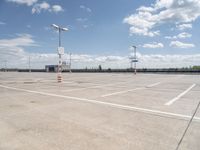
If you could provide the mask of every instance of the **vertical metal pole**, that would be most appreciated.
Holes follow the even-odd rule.
[[[61,47],[61,33],[62,31],[66,31],[69,29],[65,28],[61,28],[60,26],[54,24],[50,25],[55,28],[57,31],[58,29],[59,34],[59,38],[58,41],[59,39],[58,44],[58,52],[59,60],[57,70],[57,76],[58,82],[62,82],[62,75],[61,77],[62,69],[62,56],[64,53],[64,47]]]
[[[58,77],[57,75],[58,82],[62,82],[62,74],[61,76],[62,68],[62,61],[61,54],[59,54],[59,58],[58,69]],[[59,47],[61,47],[61,28],[59,28]]]
[[[59,54],[59,71],[61,74],[62,70],[62,61],[61,54]]]
[[[70,74],[71,72],[71,57],[72,53],[70,53],[70,65],[69,63],[70,70]]]
[[[59,28],[59,47],[61,47],[61,28]]]
[[[132,59],[130,63],[131,65],[131,71],[133,68],[133,64]]]
[[[30,61],[30,55],[29,58],[29,72],[31,72]]]
[[[59,58],[58,69],[58,75],[57,76],[58,82],[62,82],[62,74],[61,76],[62,68],[62,61],[61,54],[59,54]]]
[[[136,59],[136,47],[134,47],[134,55],[135,61]],[[134,72],[136,76],[136,61],[134,63],[134,67],[135,71]]]
[[[7,72],[7,60],[5,60],[5,72]]]

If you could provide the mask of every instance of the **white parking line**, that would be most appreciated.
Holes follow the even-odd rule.
[[[160,82],[159,82],[145,86],[148,88],[156,86],[162,83]]]
[[[174,113],[160,111],[158,110],[154,110],[143,108],[131,106],[118,104],[113,103],[105,102],[94,100],[87,99],[83,98],[73,97],[70,96],[60,95],[49,93],[42,92],[29,90],[18,88],[11,87],[2,85],[0,85],[0,87],[4,88],[18,91],[22,91],[32,93],[43,95],[57,97],[61,98],[70,99],[78,101],[86,102],[96,104],[104,105],[109,106],[115,108],[123,109],[125,110],[129,110],[151,114],[160,116],[176,118],[187,119],[187,120],[191,118],[191,116],[187,115],[178,114]],[[200,121],[200,118],[198,117],[194,117],[195,120]]]
[[[171,100],[164,104],[168,106],[172,104],[176,101],[178,100],[186,94],[193,88],[197,85],[196,84],[192,84],[190,87],[183,92],[181,93],[177,96]]]
[[[106,97],[114,95],[122,94],[133,91],[138,90],[146,89],[147,87],[150,88],[148,87],[153,87],[160,84],[162,82],[159,82],[155,83],[148,85],[145,87],[141,87],[127,90],[116,92],[111,93],[100,96],[102,97]]]
[[[122,94],[133,91],[137,90],[146,89],[143,87],[139,87],[141,88],[136,88],[123,91],[116,92],[103,95],[100,97],[106,97],[114,95]]]

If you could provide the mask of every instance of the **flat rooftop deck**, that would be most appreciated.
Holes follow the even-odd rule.
[[[192,75],[140,74],[136,75],[129,73],[121,73],[117,74],[109,73],[63,73],[64,83],[56,83],[56,73],[22,73],[0,72],[0,150],[174,150],[183,134],[194,111],[200,99],[200,75]],[[198,110],[180,146],[180,150],[200,150],[200,110]]]

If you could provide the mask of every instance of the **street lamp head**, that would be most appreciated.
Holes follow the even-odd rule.
[[[68,31],[68,28],[61,28],[62,31]]]
[[[51,26],[56,29],[58,30],[67,31],[68,31],[68,28],[62,28],[59,26],[55,24],[52,24]]]
[[[60,27],[55,24],[50,25],[56,29],[60,29],[58,28]]]
[[[131,46],[136,49],[138,47],[135,46]]]

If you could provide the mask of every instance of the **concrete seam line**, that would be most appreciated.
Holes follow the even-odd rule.
[[[189,121],[187,126],[183,133],[183,134],[180,139],[176,148],[176,150],[178,150],[187,132],[191,124],[193,119],[196,114],[198,109],[199,109],[200,105],[200,101],[199,101],[196,108],[195,109],[195,110],[190,120]]]

